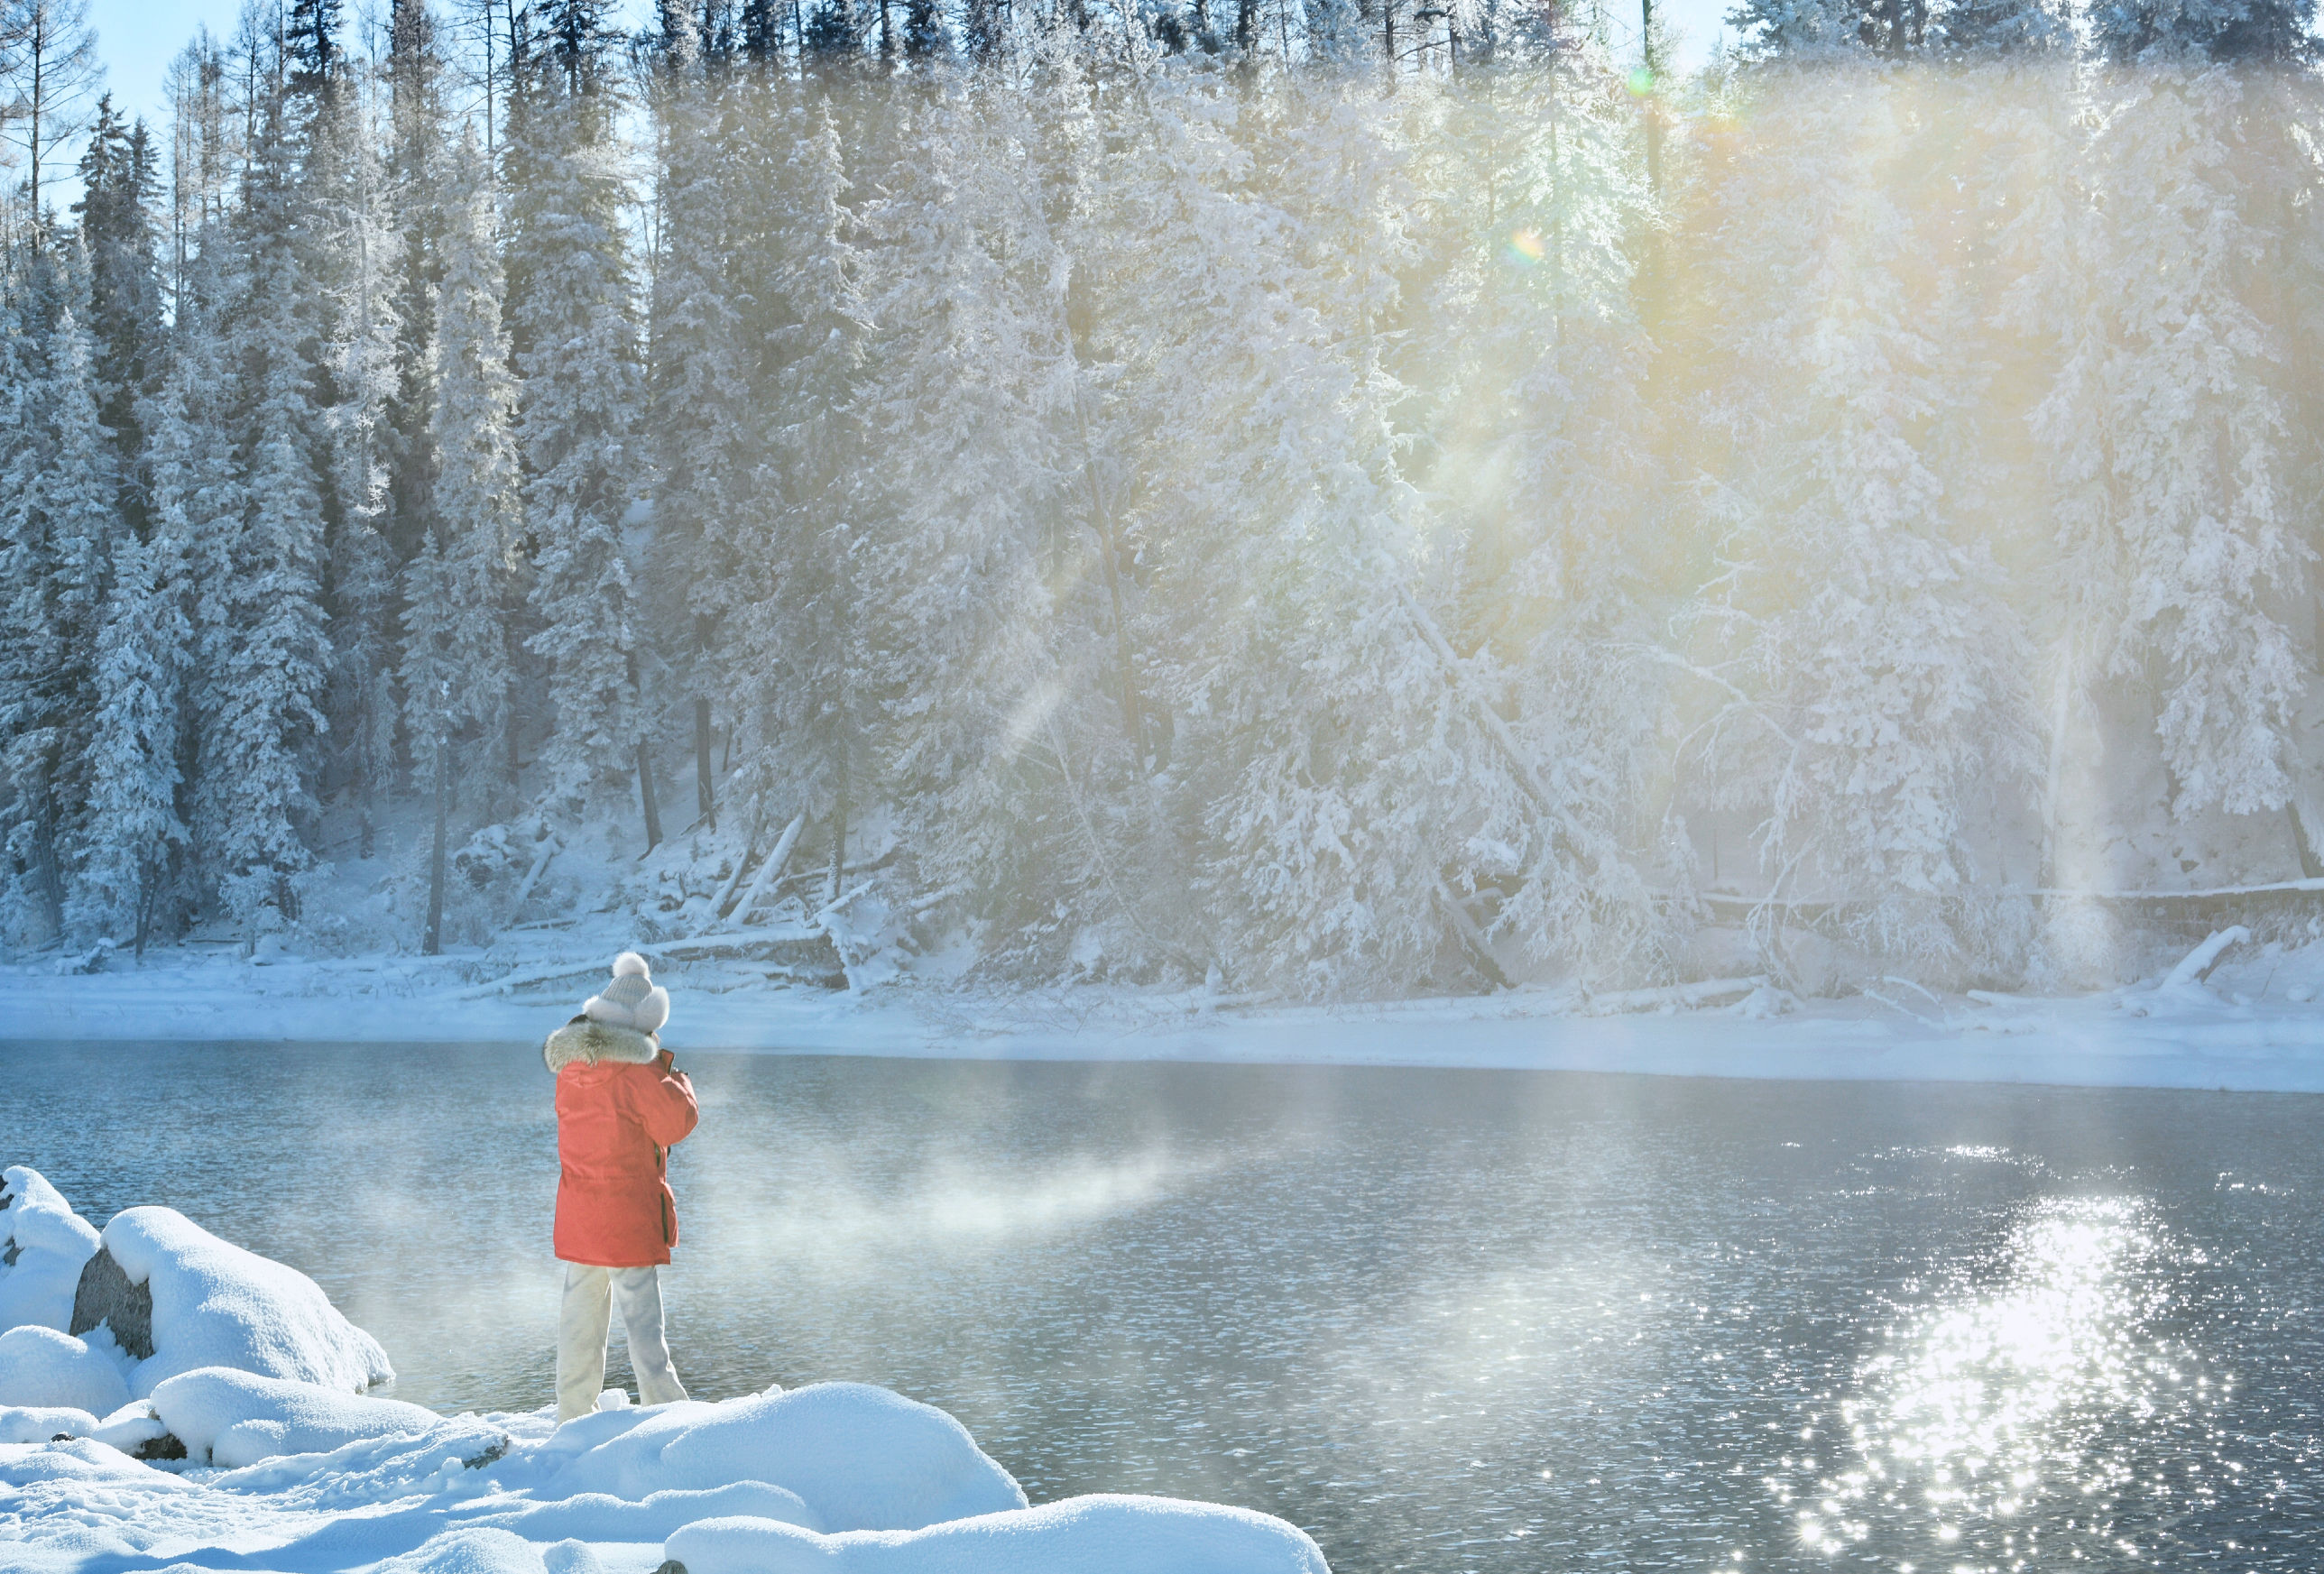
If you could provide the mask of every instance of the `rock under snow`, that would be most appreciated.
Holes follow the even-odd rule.
[[[206,1367],[223,1367],[352,1394],[392,1378],[392,1369],[378,1342],[346,1321],[313,1281],[296,1270],[221,1240],[169,1208],[139,1206],[114,1217],[101,1235],[105,1257],[91,1258],[91,1269],[109,1256],[132,1288],[143,1286],[150,1296],[151,1355],[136,1361],[127,1376],[132,1395],[145,1396],[171,1377]]]
[[[66,1407],[104,1416],[128,1403],[131,1396],[118,1364],[81,1339],[41,1324],[25,1324],[0,1333],[0,1405],[17,1407]]]
[[[1245,1509],[1152,1497],[1094,1495],[902,1532],[860,1532],[826,1535],[773,1521],[746,1518],[710,1519],[688,1526],[666,1539],[664,1556],[684,1565],[687,1574],[1330,1574],[1320,1548],[1305,1533],[1282,1520]]]
[[[421,1406],[394,1400],[360,1396],[312,1384],[264,1376],[225,1367],[208,1367],[172,1376],[154,1387],[149,1403],[163,1426],[185,1445],[189,1458],[228,1468],[245,1467],[279,1455],[326,1452],[367,1438],[421,1434],[441,1424],[443,1418]]]
[[[703,1491],[739,1480],[765,1483],[798,1496],[810,1514],[805,1523],[825,1531],[915,1529],[942,1521],[1025,1506],[1026,1497],[1011,1477],[980,1450],[964,1426],[947,1413],[881,1388],[853,1383],[832,1383],[710,1404],[696,1402],[595,1413],[567,1423],[538,1451],[539,1467],[549,1472],[539,1490],[562,1496],[591,1492],[630,1500],[672,1489]]]
[[[0,1331],[29,1324],[67,1332],[77,1285],[84,1266],[98,1248],[98,1232],[72,1211],[68,1202],[37,1173],[22,1165],[0,1171]]]

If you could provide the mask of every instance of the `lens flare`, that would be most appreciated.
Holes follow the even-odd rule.
[[[1508,240],[1505,253],[1508,260],[1521,266],[1534,267],[1545,259],[1547,247],[1539,232],[1530,226],[1515,230]]]
[[[1642,98],[1651,96],[1655,89],[1657,79],[1655,73],[1646,66],[1641,65],[1629,71],[1625,79],[1625,84],[1628,91],[1633,97]]]

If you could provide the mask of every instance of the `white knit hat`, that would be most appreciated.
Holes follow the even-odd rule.
[[[600,993],[585,1002],[582,1014],[595,1021],[652,1035],[666,1022],[670,1009],[668,990],[651,984],[649,964],[640,954],[626,951],[613,960],[612,982]]]

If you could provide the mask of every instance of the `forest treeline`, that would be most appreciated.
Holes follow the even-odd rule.
[[[1388,995],[1539,972],[1651,984],[1704,969],[1705,893],[1811,902],[1853,967],[1940,984],[2061,980],[2107,962],[2065,892],[2313,874],[2319,524],[2324,106],[2301,7],[1754,3],[1751,54],[1667,83],[1593,18],[1549,9],[1246,0],[1121,8],[807,0],[670,11],[642,38],[613,32],[600,0],[486,1],[449,17],[395,0],[375,38],[300,0],[180,58],[169,128],[93,120],[68,212],[21,196],[8,220],[0,369],[0,822],[5,944],[16,951],[293,928],[320,865],[385,849],[416,869],[434,806],[476,892],[460,923],[503,923],[534,843],[592,817],[718,824],[729,861],[775,841],[832,880],[875,837],[882,881],[974,947],[978,978],[1198,982],[1303,996]],[[1758,922],[1759,963],[1807,983],[1777,925]]]

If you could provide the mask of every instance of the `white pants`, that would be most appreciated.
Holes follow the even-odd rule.
[[[617,1304],[626,1334],[632,1367],[639,1382],[641,1404],[654,1404],[686,1399],[687,1393],[674,1370],[666,1341],[657,1267],[609,1268],[567,1263],[560,1309],[557,1380],[559,1423],[593,1412],[604,1388],[610,1313]]]

